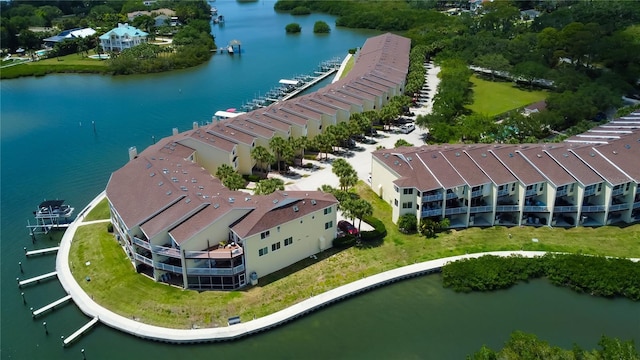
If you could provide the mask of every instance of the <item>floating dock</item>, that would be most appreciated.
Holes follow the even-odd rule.
[[[29,251],[28,250],[25,254],[27,257],[41,255],[57,252],[58,251],[60,247],[58,246],[59,247],[54,247],[41,249]]]
[[[99,318],[95,317],[90,321],[82,327],[68,337],[63,340],[63,346],[65,347],[67,346],[74,341],[80,336],[87,331],[92,328],[95,324],[99,322]]]
[[[18,281],[18,286],[21,287],[34,283],[35,283],[52,278],[57,276],[57,272],[56,271],[49,273],[45,274],[32,278],[20,281]]]
[[[59,305],[63,304],[72,299],[72,295],[68,295],[58,300],[43,307],[32,312],[32,317],[35,318],[44,313],[54,308]]]

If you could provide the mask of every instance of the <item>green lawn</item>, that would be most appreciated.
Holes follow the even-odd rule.
[[[467,107],[474,112],[487,115],[491,117],[515,109],[537,102],[546,98],[547,94],[545,91],[527,90],[523,90],[514,86],[513,82],[500,82],[484,80],[473,75],[470,80],[473,84],[472,90],[473,92],[473,103]]]
[[[55,57],[34,62],[30,62],[14,66],[7,67],[0,70],[0,78],[5,79],[15,78],[23,76],[43,76],[50,73],[63,73],[67,72],[86,73],[103,73],[108,71],[107,63],[103,60],[87,58],[76,54],[72,54],[64,56]],[[95,54],[93,50],[89,52],[90,55]]]
[[[391,207],[376,196],[365,183],[360,182],[357,187],[359,194],[374,205],[374,215],[385,223],[388,234],[382,243],[360,248],[351,248],[341,251],[330,249],[319,255],[317,260],[306,259],[285,269],[260,279],[259,285],[232,292],[214,291],[196,292],[156,283],[142,275],[137,274],[113,236],[106,232],[107,223],[79,227],[73,241],[70,256],[70,265],[75,278],[96,302],[126,317],[138,319],[146,323],[177,328],[225,326],[228,317],[238,315],[245,321],[281,310],[309,297],[370,275],[417,262],[467,253],[496,250],[541,250],[627,257],[640,257],[640,224],[625,227],[575,228],[571,229],[519,227],[496,227],[484,229],[476,228],[439,234],[437,238],[427,239],[420,235],[402,235],[391,221]],[[538,242],[532,242],[532,238],[538,238]],[[84,280],[88,275],[92,281]]]
[[[100,220],[109,219],[110,217],[110,211],[106,197],[92,209],[85,217],[84,221]]]

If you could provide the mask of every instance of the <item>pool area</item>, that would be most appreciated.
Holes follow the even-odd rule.
[[[109,54],[97,54],[95,55],[90,55],[89,58],[95,59],[99,59],[103,60],[111,58]]]
[[[48,51],[49,50],[39,50],[35,52],[38,57],[42,57],[46,55]]]

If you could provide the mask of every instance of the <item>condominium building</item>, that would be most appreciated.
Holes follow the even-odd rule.
[[[126,49],[134,47],[147,42],[148,33],[138,29],[125,23],[123,24],[119,23],[117,27],[100,36],[100,44],[104,51],[108,52],[111,51],[119,52]]]
[[[136,269],[155,279],[194,289],[238,289],[250,283],[255,284],[260,278],[331,247],[337,233],[336,220],[337,201],[333,195],[315,191],[278,191],[272,194],[257,196],[227,189],[213,175],[219,166],[226,163],[242,174],[251,174],[257,164],[251,157],[251,150],[258,146],[266,147],[274,136],[285,138],[304,136],[311,138],[319,134],[328,126],[349,120],[351,113],[378,109],[394,96],[402,94],[409,62],[410,40],[396,35],[386,34],[367,39],[348,76],[314,93],[274,104],[268,107],[202,126],[194,123],[192,129],[181,133],[175,128],[172,136],[162,139],[139,154],[134,146],[130,150],[130,161],[112,174],[106,189],[114,231]]]
[[[374,191],[392,206],[394,223],[405,214],[437,220],[448,218],[452,228],[463,228],[471,226],[516,225],[571,227],[578,226],[599,226],[622,222],[629,223],[640,220],[640,112],[636,112],[571,138],[565,142],[552,144],[494,145],[479,144],[469,145],[440,145],[377,150],[373,153],[371,185]]]

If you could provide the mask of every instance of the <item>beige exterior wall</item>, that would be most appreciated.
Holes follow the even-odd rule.
[[[224,163],[233,166],[232,162],[233,156],[232,152],[227,152],[193,139],[188,138],[178,140],[178,143],[196,150],[195,160],[197,164],[203,167],[210,173],[215,174],[217,167]]]
[[[399,194],[394,189],[393,183],[398,177],[375,157],[372,157],[372,165],[371,174],[372,178],[371,185],[372,189],[378,196],[391,205],[392,209],[392,220],[395,224],[399,217],[398,207],[394,206],[395,200],[399,200]]]
[[[243,240],[247,277],[254,271],[259,278],[274,272],[317,253],[332,247],[332,242],[336,235],[337,228],[336,213],[336,206],[332,204],[330,213],[325,215],[323,208],[305,216],[282,224],[274,228],[269,229],[269,236],[263,239],[259,233]],[[263,248],[267,249],[265,254],[260,257],[259,252]],[[292,241],[291,245],[285,245],[285,241],[289,237]],[[325,229],[325,223],[331,222],[331,227]],[[272,246],[279,243],[279,249],[274,250]]]

